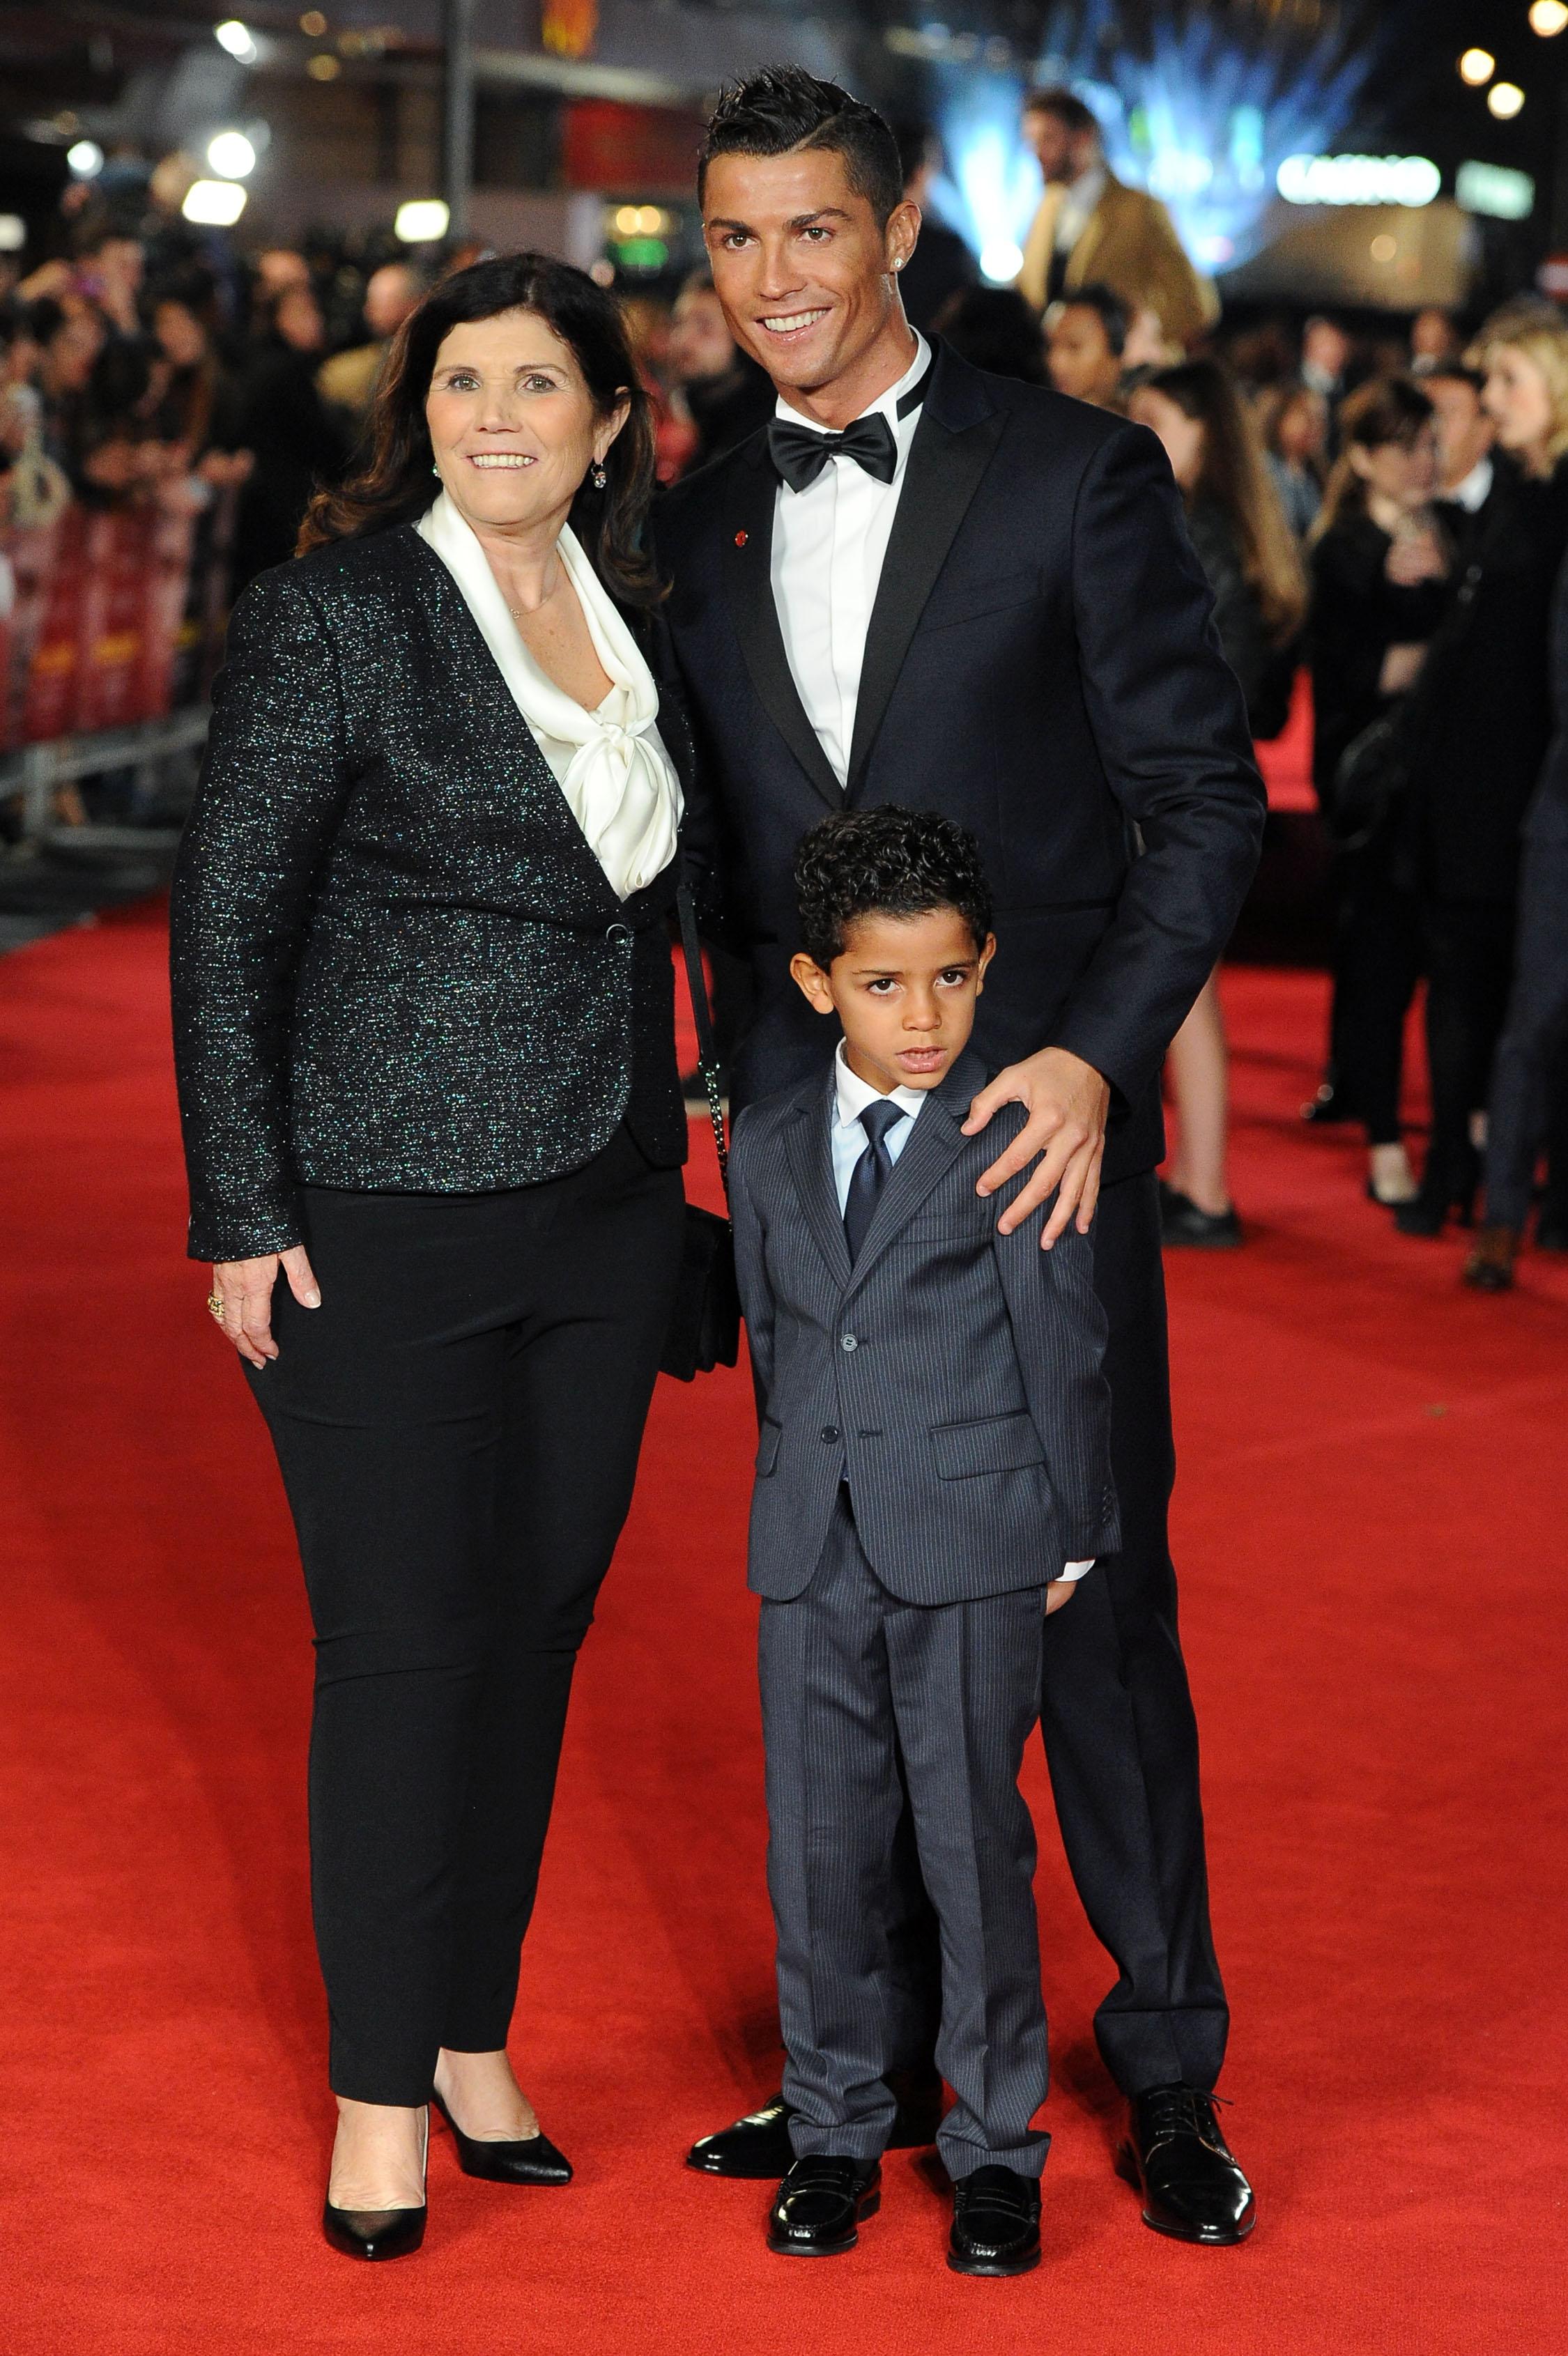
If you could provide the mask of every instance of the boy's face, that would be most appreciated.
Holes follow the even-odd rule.
[[[803,952],[793,958],[790,972],[817,1012],[838,1014],[845,1036],[847,1063],[858,1077],[885,1096],[901,1086],[925,1091],[938,1087],[971,1038],[978,993],[996,943],[991,936],[978,950],[967,921],[954,909],[942,908],[907,917],[868,913],[845,926],[844,948],[826,972]]]

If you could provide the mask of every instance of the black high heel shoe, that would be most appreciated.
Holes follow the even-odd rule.
[[[572,2181],[574,2170],[564,2154],[541,2132],[530,2138],[500,2141],[472,2138],[460,2128],[439,2094],[434,2096],[435,2104],[453,2134],[461,2170],[472,2178],[499,2183],[539,2187],[562,2187]]]
[[[323,2208],[323,2233],[330,2246],[350,2257],[371,2262],[389,2260],[416,2252],[424,2241],[427,2214],[427,2205],[372,2211],[348,2210],[336,2207],[328,2198]],[[425,2155],[428,2151],[428,2118],[425,2134]]]

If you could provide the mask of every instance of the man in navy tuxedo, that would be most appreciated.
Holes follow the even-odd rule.
[[[875,112],[797,69],[771,69],[725,94],[710,125],[698,186],[714,283],[736,342],[769,371],[780,399],[771,424],[672,491],[660,514],[660,555],[674,584],[667,610],[715,812],[730,919],[753,964],[757,1007],[733,1068],[736,1106],[809,1076],[827,1053],[792,980],[794,849],[823,810],[896,804],[939,811],[970,830],[997,894],[998,951],[981,1007],[974,1044],[996,1077],[973,1098],[970,1134],[1014,1102],[1026,1119],[978,1182],[983,1194],[1034,1167],[998,1220],[1008,1232],[1055,1195],[1041,1240],[1093,1229],[1095,1286],[1107,1319],[1112,1461],[1123,1539],[1049,1655],[1041,1719],[1065,1848],[1082,1901],[1120,1976],[1095,2018],[1100,2050],[1131,2106],[1122,2163],[1157,2231],[1212,2244],[1237,2242],[1251,2224],[1251,2196],[1212,2109],[1230,2019],[1209,1930],[1195,1723],[1178,1637],[1165,1516],[1174,1468],[1155,1168],[1164,1152],[1158,1076],[1166,1048],[1228,938],[1257,861],[1264,807],[1239,690],[1222,658],[1167,462],[1147,432],[1066,397],[983,374],[908,328],[897,284],[918,232],[890,133]],[[939,1967],[934,1922],[907,1840],[891,2063],[904,2073],[907,2141],[929,2131]],[[707,2173],[768,2177],[789,2166],[788,2109],[778,2096],[689,2155]]]

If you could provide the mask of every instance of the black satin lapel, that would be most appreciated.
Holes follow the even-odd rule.
[[[791,673],[779,626],[771,582],[771,542],[778,483],[771,466],[763,456],[735,469],[736,486],[729,503],[725,550],[726,582],[736,629],[755,691],[813,787],[832,809],[842,808],[843,792],[802,704]]]
[[[814,1096],[786,1130],[786,1151],[805,1217],[837,1283],[845,1286],[851,1278],[851,1263],[832,1173],[830,1136],[832,1099],[832,1085],[819,1096]]]
[[[913,1133],[897,1159],[853,1267],[852,1290],[857,1286],[882,1253],[907,1225],[970,1141],[961,1131],[972,1098],[985,1083],[986,1072],[980,1056],[967,1048],[917,1119]]]
[[[870,755],[923,610],[1004,429],[1005,414],[998,410],[956,431],[941,420],[929,401],[913,441],[868,627],[849,768],[849,792],[854,791]]]

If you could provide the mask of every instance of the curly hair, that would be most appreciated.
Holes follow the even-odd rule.
[[[948,908],[963,917],[979,951],[991,931],[992,898],[974,839],[962,826],[936,813],[886,806],[865,810],[843,810],[827,818],[805,834],[795,853],[794,874],[802,946],[824,972],[844,950],[846,926],[871,913],[906,918]]]

